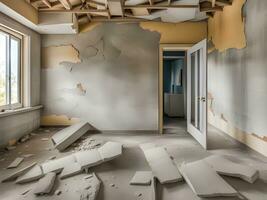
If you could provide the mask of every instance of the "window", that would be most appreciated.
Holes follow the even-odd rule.
[[[22,61],[21,57],[21,50],[22,36],[10,30],[0,26],[0,106],[1,110],[4,109],[14,109],[22,106],[21,98],[21,65]]]

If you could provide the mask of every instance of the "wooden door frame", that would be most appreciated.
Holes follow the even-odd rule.
[[[194,44],[160,44],[159,47],[159,64],[158,83],[158,128],[159,134],[163,134],[163,52],[166,51],[183,51],[187,52],[187,50],[191,48]]]

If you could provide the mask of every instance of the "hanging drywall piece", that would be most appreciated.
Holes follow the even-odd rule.
[[[245,25],[245,21],[244,19],[242,10],[246,0],[234,0],[231,6],[225,6],[222,12],[216,12],[214,16],[209,18],[208,23],[208,37],[213,43],[215,47],[215,48],[221,52],[231,48],[241,49],[246,47]]]
[[[237,196],[238,194],[236,190],[231,186],[213,170],[205,161],[201,160],[189,163],[183,163],[180,168],[180,171],[185,180],[190,187],[194,193],[200,197],[210,197],[231,196]]]
[[[214,156],[210,156],[204,159],[203,160],[209,164],[216,172],[222,175],[240,178],[250,183],[252,183],[256,181],[256,180],[259,176],[259,172],[253,168],[245,165],[244,164],[240,164],[233,162],[225,157],[224,156],[216,155],[212,155]]]
[[[137,171],[133,177],[130,182],[131,185],[150,185],[151,183],[152,176],[152,172],[150,171]]]
[[[78,139],[88,131],[89,131],[91,127],[90,126],[88,122],[80,122],[76,124],[66,128],[58,132],[54,135],[52,136],[52,140],[55,145],[56,148],[60,151],[62,151]]]
[[[148,163],[151,168],[153,175],[158,179],[161,184],[167,183],[171,183],[179,181],[182,181],[183,179],[177,168],[166,151],[163,147],[157,147],[155,148],[151,148],[143,151],[145,156]]]
[[[63,45],[59,46],[55,46],[43,47],[42,50],[42,60],[41,64],[42,68],[47,69],[56,68],[54,67],[59,67],[62,62],[79,63],[81,63],[81,60],[79,55],[79,51],[72,45]]]

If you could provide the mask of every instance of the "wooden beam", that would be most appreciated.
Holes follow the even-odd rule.
[[[109,11],[105,9],[105,10],[89,9],[82,9],[84,10],[78,9],[73,9],[69,10],[61,9],[40,9],[39,12],[48,13],[92,13],[90,14],[95,13],[106,13]]]
[[[216,6],[212,7],[212,2],[208,1],[203,1],[205,2],[200,2],[200,12],[209,12],[222,11],[223,9],[224,8],[220,6]]]
[[[103,17],[93,17],[92,20],[92,22],[135,22],[150,21],[154,21],[152,20],[145,19],[130,17],[113,17],[110,19]]]
[[[124,9],[134,9],[139,8],[154,9],[160,9],[175,8],[197,8],[200,6],[196,5],[157,5],[153,4],[155,5],[138,5],[124,6]]]
[[[72,5],[69,0],[58,0],[67,10],[71,10],[72,9]]]
[[[47,7],[52,8],[52,4],[47,0],[42,0],[42,1]]]
[[[216,0],[215,4],[218,6],[227,6],[232,5],[232,0]]]

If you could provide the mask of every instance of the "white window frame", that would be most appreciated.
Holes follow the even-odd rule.
[[[8,100],[8,104],[1,106],[0,105],[0,110],[12,110],[22,108],[23,102],[23,65],[23,35],[16,32],[12,30],[7,28],[8,27],[2,26],[0,23],[0,31],[5,33],[6,34],[11,35],[9,36],[19,40],[20,42],[20,51],[19,56],[20,54],[19,65],[19,97],[18,103],[11,104],[11,99]],[[9,89],[10,91],[10,88]]]

